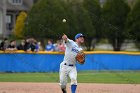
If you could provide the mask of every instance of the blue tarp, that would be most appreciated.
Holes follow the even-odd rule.
[[[62,54],[29,54],[24,53],[6,54],[2,53],[1,55],[0,53],[0,72],[58,72],[59,70],[59,66],[60,64],[63,60],[64,55]],[[120,54],[86,54],[86,61],[84,65],[77,64],[77,69],[78,71],[85,70],[140,70],[140,55],[136,55]]]

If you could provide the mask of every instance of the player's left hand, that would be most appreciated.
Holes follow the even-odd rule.
[[[76,56],[76,61],[80,64],[84,64],[85,62],[85,53],[82,51],[80,51]]]

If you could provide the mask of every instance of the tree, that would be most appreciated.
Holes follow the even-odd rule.
[[[138,0],[133,7],[131,11],[128,16],[127,21],[126,29],[127,29],[129,36],[129,38],[135,40],[137,45],[138,45],[138,48],[140,48],[140,0]]]
[[[128,3],[127,5],[124,0],[107,0],[105,4],[103,6],[102,13],[103,27],[102,27],[106,37],[112,45],[115,51],[119,51],[124,40],[125,40],[126,36],[126,31],[124,30],[125,28],[125,24],[127,16],[130,10],[129,5],[128,7]]]
[[[76,1],[70,3],[68,4],[72,7],[71,8],[70,7],[71,11],[70,13],[72,13],[73,17],[74,18],[70,17],[72,15],[70,14],[69,17],[70,18],[72,18],[71,22],[70,20],[71,24],[69,24],[69,28],[71,29],[69,29],[71,33],[70,33],[73,38],[77,33],[82,33],[87,36],[86,37],[87,43],[86,41],[87,50],[90,50],[91,43],[92,39],[95,34],[95,30],[93,24],[92,26],[92,22],[87,10],[84,8],[83,3]]]
[[[100,17],[101,13],[101,9],[100,5],[99,0],[84,0],[83,4],[85,9],[87,10],[92,22],[92,24],[94,28],[95,29],[91,30],[90,34],[93,36],[89,38],[91,44],[92,39],[95,38],[96,38],[97,42],[98,41],[102,38],[103,34],[102,36],[101,25]]]
[[[64,23],[62,21],[65,16],[65,13],[64,8],[65,7],[61,6],[61,2],[60,1],[62,0],[41,0],[37,2],[33,7],[29,13],[28,19],[27,22],[25,29],[24,35],[27,36],[38,38],[50,38],[57,39],[61,33],[62,36],[63,31],[68,28],[67,24],[64,25]]]
[[[88,36],[90,39],[87,40],[91,40],[91,36],[92,38],[94,33],[91,34],[91,32],[94,32],[94,28],[93,28],[91,19],[89,15],[88,14],[87,10],[83,7],[82,2],[79,2],[79,0],[70,1],[60,0],[41,0],[41,1],[35,4],[29,14],[27,22],[25,29],[25,33],[24,34],[25,36],[29,36],[37,38],[47,38],[58,39],[58,34],[59,36],[62,35],[64,33],[68,35],[69,38],[74,39],[74,36],[78,33],[82,33]],[[65,23],[63,23],[62,20],[64,18],[68,21]]]
[[[27,16],[26,12],[22,12],[24,11],[20,12],[19,16],[17,18],[14,30],[14,35],[18,38],[23,38],[23,30],[26,18],[27,18]]]
[[[101,33],[100,26],[100,21],[99,23],[100,19],[101,10],[100,12],[101,8],[100,5],[99,0],[84,0],[83,4],[86,10],[87,10],[90,17],[92,21],[92,25],[95,27],[96,35],[95,34],[96,38],[101,38]]]

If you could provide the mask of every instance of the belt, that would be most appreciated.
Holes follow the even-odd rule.
[[[64,65],[70,66],[74,66],[75,65],[71,64],[64,63]]]

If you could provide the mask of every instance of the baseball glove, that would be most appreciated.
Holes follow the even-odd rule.
[[[79,51],[81,52],[77,53],[76,57],[76,61],[80,64],[84,64],[85,60],[85,53],[83,51]]]

